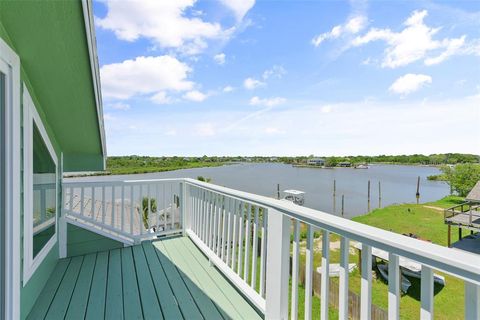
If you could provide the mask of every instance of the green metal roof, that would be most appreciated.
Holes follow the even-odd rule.
[[[0,1],[0,21],[8,36],[10,44],[20,57],[23,78],[46,120],[48,126],[53,132],[57,144],[64,155],[64,171],[103,170],[104,166],[105,144],[100,89],[93,23],[90,1]]]

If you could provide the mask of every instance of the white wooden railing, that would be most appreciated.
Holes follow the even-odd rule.
[[[120,241],[137,243],[143,240],[168,234],[179,233],[183,232],[183,217],[180,213],[180,200],[182,196],[181,180],[175,179],[167,179],[151,181],[119,181],[97,182],[73,182],[63,181],[63,194],[64,204],[63,209],[64,217],[71,223],[78,224],[85,227],[90,225],[97,233],[99,230],[109,236],[117,236]]]
[[[387,251],[389,255],[388,296],[388,319],[400,319],[400,276],[399,257],[405,257],[421,264],[421,298],[419,319],[433,319],[434,285],[434,269],[464,280],[465,285],[464,319],[480,319],[480,256],[426,242],[365,225],[330,214],[299,206],[292,203],[214,185],[186,178],[186,232],[211,260],[265,315],[266,319],[297,319],[299,302],[299,282],[300,224],[307,227],[305,277],[305,292],[312,292],[313,280],[313,230],[322,232],[322,241],[320,319],[328,319],[329,294],[330,235],[337,234],[340,238],[339,319],[348,319],[349,263],[349,243],[355,241],[362,244],[361,261],[360,319],[370,319],[372,302],[372,247]],[[251,282],[255,267],[256,259],[250,260],[249,250],[254,251],[260,241],[260,269],[259,280]],[[304,307],[305,319],[312,319],[312,294],[305,294]],[[292,270],[290,270],[290,257],[292,261]]]
[[[348,319],[349,273],[348,269],[350,244],[354,241],[361,244],[361,266],[360,319],[370,319],[372,302],[372,248],[377,248],[388,252],[388,315],[389,319],[400,319],[400,256],[421,263],[421,301],[418,313],[420,319],[433,319],[434,307],[434,270],[446,273],[462,280],[465,284],[464,319],[480,319],[480,256],[426,242],[365,225],[327,213],[296,205],[289,202],[248,193],[190,179],[174,179],[121,182],[73,183],[64,184],[65,207],[69,215],[80,218],[87,216],[90,222],[108,226],[114,231],[140,240],[172,231],[181,232],[190,237],[216,267],[264,314],[266,319],[297,319],[299,310],[300,238],[301,226],[307,229],[305,256],[305,293],[312,293],[313,281],[314,231],[320,231],[322,243],[320,313],[320,319],[328,319],[329,294],[330,236],[336,234],[340,240],[340,265],[338,309],[340,319]],[[139,223],[139,229],[132,228],[132,222],[141,215],[132,208],[140,207],[140,199],[146,196],[153,197],[161,203],[157,212],[177,212],[165,221],[161,221],[161,214],[155,214],[147,229]],[[303,302],[305,319],[312,319],[312,294],[306,294]],[[94,205],[99,193],[103,196],[99,214],[93,216],[87,212],[97,212]],[[111,209],[105,203],[111,198],[121,203],[120,210]],[[82,206],[75,209],[75,197],[79,197]],[[161,197],[162,191],[171,190],[165,198]],[[134,206],[125,205],[133,199]],[[114,217],[122,211],[120,220]]]

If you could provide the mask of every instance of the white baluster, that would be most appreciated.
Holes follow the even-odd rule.
[[[251,235],[250,231],[251,219],[251,204],[248,204],[246,208],[247,210],[245,232],[245,247],[244,268],[244,277],[243,277],[246,282],[248,282],[250,264],[249,266],[250,260],[250,243]]]
[[[469,319],[480,320],[480,286],[469,282],[465,280],[465,319]]]
[[[340,243],[340,262],[339,285],[339,320],[347,320],[349,316],[349,280],[349,239],[341,236]]]
[[[330,239],[329,241],[330,234],[327,230],[323,230],[322,235],[322,248],[321,271],[322,271],[321,278],[321,320],[328,320],[329,300],[329,269],[330,247]]]
[[[293,238],[292,259],[292,273],[291,306],[291,319],[296,320],[298,317],[298,296],[299,274],[299,245],[300,225],[300,221],[294,219],[294,228],[293,230],[294,234]]]
[[[420,320],[428,320],[433,319],[434,293],[434,279],[433,270],[429,267],[425,265],[422,265],[421,272],[421,301]]]
[[[276,236],[267,238],[267,262],[269,269],[266,280],[266,304],[265,319],[288,319],[288,313],[289,270],[290,240],[290,221],[289,217],[273,209],[269,209],[268,214],[268,233]]]
[[[253,230],[252,259],[251,283],[251,286],[255,291],[256,287],[257,274],[258,246],[258,225],[259,207],[255,205],[254,217]]]
[[[262,208],[263,218],[262,216],[261,241],[261,246],[260,269],[260,291],[259,289],[260,296],[265,297],[265,284],[266,262],[266,254],[267,244],[268,232],[267,228],[268,218],[268,212],[266,208]]]
[[[372,248],[368,245],[362,244],[361,257],[361,305],[360,318],[366,320],[371,319],[371,306],[372,274],[372,253],[371,255]]]
[[[306,262],[305,285],[305,312],[304,312],[306,320],[310,320],[312,317],[312,295],[313,273],[313,257],[314,253],[313,246],[313,229],[311,225],[307,225],[306,254]]]
[[[389,253],[388,274],[388,318],[391,320],[399,320],[400,295],[400,282],[401,274],[399,268],[399,256],[393,253]]]

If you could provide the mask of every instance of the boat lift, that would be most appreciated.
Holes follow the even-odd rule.
[[[304,203],[304,198],[305,192],[297,190],[291,189],[290,189],[282,191],[285,193],[284,200],[290,201],[298,205],[303,205]]]

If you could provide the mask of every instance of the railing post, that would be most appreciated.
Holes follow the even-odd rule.
[[[464,318],[467,319],[476,319],[476,320],[480,319],[480,286],[469,282],[465,280],[465,311]]]
[[[188,195],[187,197],[187,190],[185,181],[181,182],[180,183],[179,201],[180,203],[180,214],[182,221],[182,235],[185,237],[186,233],[187,225],[189,228],[189,221],[187,221],[187,209],[186,207]]]
[[[266,277],[266,304],[265,319],[288,319],[288,294],[289,278],[290,230],[290,219],[285,215],[274,209],[268,208],[268,214],[267,235],[267,259],[266,263],[268,270]]]

